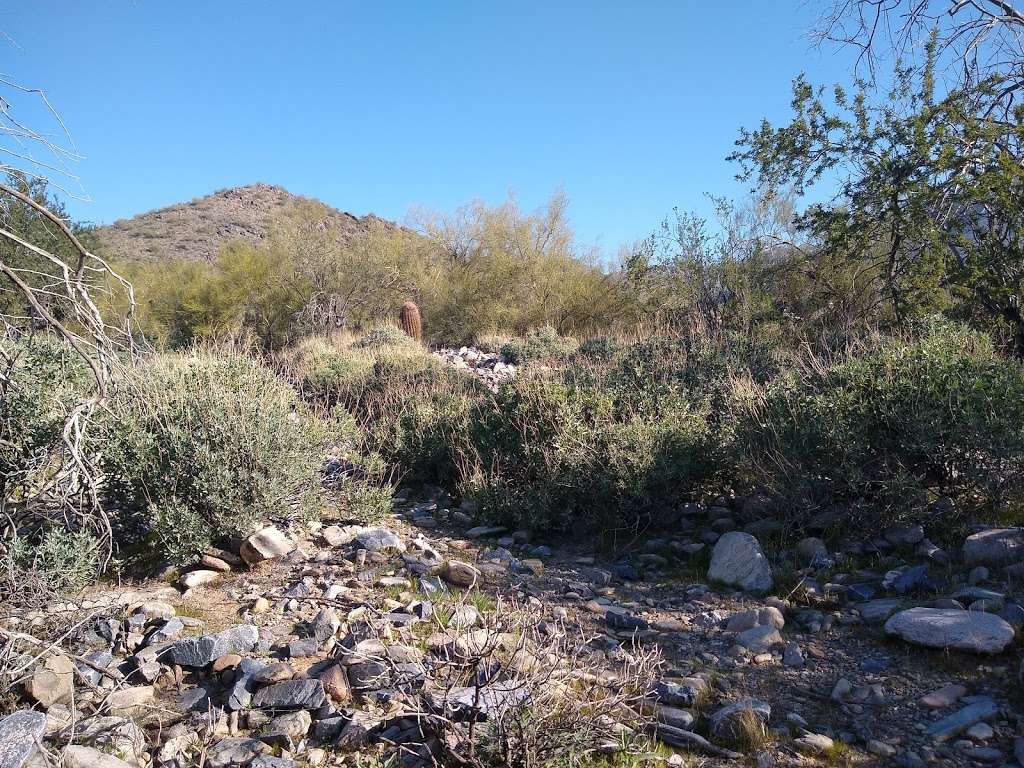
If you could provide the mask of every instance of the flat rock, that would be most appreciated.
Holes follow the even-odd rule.
[[[20,768],[38,752],[37,743],[43,736],[47,721],[46,715],[39,711],[22,710],[9,715],[0,720],[0,768]]]
[[[78,745],[67,745],[61,752],[63,768],[134,768],[131,764],[112,755],[100,751],[91,747]]]
[[[480,577],[480,571],[470,564],[457,560],[449,560],[446,564],[444,570],[444,579],[453,585],[465,588],[471,588],[476,584]]]
[[[899,612],[888,619],[885,625],[885,633],[898,636],[910,643],[926,647],[959,650],[976,653],[1000,653],[1014,640],[1014,629],[1001,618],[992,614],[953,609],[938,609],[918,607]]]
[[[771,567],[756,538],[748,533],[732,531],[721,536],[715,544],[708,573],[708,579],[751,592],[760,593],[766,592],[772,588],[773,582]]]
[[[170,646],[170,658],[176,664],[189,667],[203,667],[224,655],[230,653],[246,653],[252,651],[259,640],[259,632],[255,626],[244,624],[234,626],[219,633],[180,640]]]
[[[232,737],[223,739],[207,749],[205,765],[211,768],[230,768],[234,766],[246,766],[251,764],[253,760],[269,749],[267,746],[257,739],[252,738]]]
[[[785,643],[777,628],[771,625],[756,626],[741,633],[736,637],[736,642],[753,653],[761,653],[770,651],[774,647]]]
[[[316,709],[324,703],[325,693],[322,682],[318,679],[299,679],[274,684],[258,690],[253,698],[253,706],[257,708],[276,709]]]
[[[860,613],[863,620],[869,624],[879,624],[885,621],[891,616],[903,607],[903,600],[896,598],[883,598],[885,599],[870,600],[858,606],[857,609]]]
[[[927,728],[925,733],[937,741],[944,742],[968,729],[975,724],[993,716],[997,713],[998,707],[995,701],[991,699],[983,698],[964,707],[952,714],[934,723]]]
[[[374,527],[362,531],[353,539],[358,546],[371,552],[378,552],[393,551],[401,553],[407,549],[399,535],[388,529],[381,527]]]
[[[69,703],[74,693],[74,665],[68,657],[61,654],[56,654],[48,657],[41,665],[37,666],[26,687],[30,697],[46,708],[58,703]]]
[[[243,543],[240,549],[240,554],[243,560],[250,565],[284,556],[295,549],[295,544],[290,538],[274,526],[268,526],[249,536]]]
[[[948,707],[957,701],[967,693],[966,687],[959,684],[950,684],[927,694],[920,699],[921,704],[929,708],[938,709]]]
[[[1024,557],[1024,529],[1016,528],[1002,528],[985,530],[968,536],[963,546],[963,557],[966,565],[1003,565],[1021,561]]]

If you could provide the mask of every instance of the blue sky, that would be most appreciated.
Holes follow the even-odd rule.
[[[102,223],[232,186],[266,180],[349,211],[402,220],[412,205],[445,211],[475,198],[499,203],[511,189],[525,208],[535,208],[561,187],[571,200],[570,213],[580,238],[609,252],[648,233],[673,206],[708,211],[704,193],[741,195],[734,168],[725,161],[740,126],[787,117],[790,79],[802,70],[821,83],[848,79],[849,53],[815,49],[804,34],[813,21],[814,4],[798,0],[706,2],[442,2],[268,2],[113,0],[87,3],[34,0],[7,11],[1,28],[14,43],[0,39],[0,73],[45,90],[67,124],[84,159],[74,165],[88,200],[70,200],[67,207],[76,218]]]

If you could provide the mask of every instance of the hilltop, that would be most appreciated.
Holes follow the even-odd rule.
[[[250,185],[220,190],[206,196],[144,213],[97,228],[95,233],[104,251],[108,256],[134,260],[181,258],[211,261],[223,245],[230,241],[240,239],[256,243],[266,238],[273,220],[298,205],[322,205],[327,223],[350,235],[366,230],[373,221],[383,221],[372,214],[361,217],[333,208],[313,199],[294,194],[279,186],[262,183]]]

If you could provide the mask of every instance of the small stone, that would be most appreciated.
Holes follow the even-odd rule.
[[[953,704],[967,693],[967,688],[959,684],[950,684],[928,694],[921,698],[920,703],[928,708],[939,709],[947,707]]]
[[[238,738],[232,737],[221,740],[206,750],[206,765],[210,768],[229,768],[250,765],[254,759],[269,748],[257,739],[249,738]]]
[[[406,547],[401,538],[394,532],[382,527],[376,527],[361,531],[355,538],[355,542],[361,547],[371,553],[394,551],[398,553],[405,552]]]
[[[803,667],[805,663],[805,659],[802,651],[799,645],[791,642],[786,645],[783,654],[783,664],[788,667],[793,668]]]
[[[140,717],[145,715],[153,704],[155,699],[154,687],[148,686],[138,686],[117,690],[109,694],[107,698],[107,706],[112,715],[127,717]]]
[[[231,572],[231,566],[221,558],[208,554],[204,554],[200,559],[200,564],[210,570],[222,573]]]
[[[480,576],[480,571],[467,563],[456,560],[449,560],[446,564],[444,572],[444,576],[447,581],[452,584],[459,587],[468,588],[475,586]]]
[[[345,668],[339,664],[335,664],[320,672],[319,678],[324,688],[326,695],[337,705],[349,704],[352,700],[352,691]]]
[[[827,736],[821,734],[809,733],[794,740],[794,746],[800,753],[814,757],[824,755],[834,748],[834,741]]]
[[[183,586],[189,589],[199,586],[211,583],[220,578],[220,573],[213,570],[204,570],[194,570],[187,573],[182,576],[180,581]]]
[[[976,741],[986,741],[990,739],[994,736],[994,731],[992,727],[982,721],[971,726],[966,730],[965,735],[969,738]]]
[[[778,645],[782,645],[784,641],[777,628],[770,625],[753,627],[739,634],[736,639],[737,643],[753,653],[763,653]]]
[[[742,718],[751,712],[764,726],[769,721],[771,714],[771,707],[767,702],[756,699],[742,699],[721,707],[710,716],[710,726],[712,735],[721,739],[734,740],[742,735]]]
[[[896,753],[896,748],[883,741],[875,739],[869,739],[866,745],[867,750],[872,754],[881,757],[888,758],[894,756]]]
[[[211,666],[211,672],[218,673],[228,669],[232,669],[236,667],[241,663],[242,659],[240,655],[233,653],[228,653],[216,659]]]

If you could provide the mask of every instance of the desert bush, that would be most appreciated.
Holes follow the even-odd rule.
[[[377,349],[389,347],[404,348],[415,348],[415,340],[396,327],[387,325],[383,325],[369,330],[361,335],[351,344],[354,349]]]
[[[47,337],[30,337],[20,342],[3,344],[0,359],[5,361],[0,379],[0,479],[4,501],[17,503],[28,487],[41,481],[53,466],[55,455],[63,450],[62,433],[69,412],[90,390],[95,383],[83,359],[66,345]]]
[[[544,326],[529,332],[524,336],[510,339],[500,347],[500,353],[507,362],[518,365],[528,362],[555,359],[564,359],[578,347],[578,343],[574,338],[562,336],[551,326]]]
[[[99,574],[101,543],[87,532],[76,532],[57,527],[51,527],[35,533],[30,537],[16,537],[6,548],[5,556],[0,559],[0,596],[7,605],[21,605],[34,595],[45,596],[55,594],[68,595],[77,593],[92,582]]]
[[[320,488],[318,475],[332,422],[311,418],[290,386],[256,360],[236,352],[196,350],[185,354],[155,356],[129,371],[112,398],[104,458],[113,497],[141,516],[142,529],[150,534],[149,542],[177,562],[186,561],[212,542],[228,535],[248,532],[258,521],[295,512],[311,514],[316,511]]]
[[[618,339],[608,336],[598,336],[588,338],[580,342],[577,352],[578,357],[589,361],[600,362],[607,362],[613,359],[619,352],[623,345]]]
[[[500,390],[490,408],[482,409],[472,427],[477,462],[475,475],[467,479],[468,487],[476,496],[485,515],[509,524],[543,530],[587,529],[609,533],[637,528],[663,518],[682,500],[689,499],[718,474],[726,454],[719,435],[708,424],[706,409],[679,398],[656,412],[630,412],[619,407],[611,393],[596,387],[578,386],[553,376],[521,376]]]
[[[798,518],[823,510],[836,511],[835,522],[876,528],[893,521],[924,519],[931,502],[943,495],[957,500],[960,511],[999,506],[1021,495],[1024,466],[1024,364],[998,356],[988,337],[954,324],[932,321],[915,337],[879,338],[873,346],[862,345],[831,362],[819,362],[772,382],[750,409],[740,434],[755,480],[775,492],[782,507]],[[945,506],[945,523],[954,522]]]

